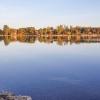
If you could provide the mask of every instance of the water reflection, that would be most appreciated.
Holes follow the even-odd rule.
[[[9,45],[9,46],[6,47],[2,46],[2,42],[0,42],[0,90],[7,90],[12,91],[16,94],[20,95],[27,95],[31,96],[34,100],[100,100],[100,59],[100,44],[98,43],[92,43],[95,42],[100,42],[100,37],[91,35],[85,36],[76,35],[60,36],[43,36],[39,37],[31,36],[18,36],[14,35],[16,36],[6,36],[0,37],[0,41],[4,41],[5,45]],[[80,45],[59,46],[57,46],[60,45],[64,45],[69,43],[71,44],[75,43]],[[16,41],[20,41],[11,45],[10,46],[9,44]],[[46,43],[45,45],[41,45],[41,43]],[[30,44],[28,45],[24,43],[28,43]],[[30,45],[31,43],[35,45]],[[83,44],[78,44],[80,43],[85,43]],[[48,43],[50,44],[52,45],[48,45]],[[58,45],[54,45],[56,44],[54,43],[58,44]],[[38,41],[40,42],[35,42]],[[92,44],[87,44],[90,43]]]
[[[8,45],[12,42],[17,41],[25,43],[36,43],[34,42],[39,41],[40,43],[44,42],[42,43],[51,43],[55,42],[59,45],[65,45],[69,43],[71,44],[76,43],[76,44],[81,43],[91,43],[95,42],[93,43],[100,42],[100,36],[98,35],[73,35],[59,36],[44,36],[46,35],[42,36],[29,36],[25,35],[19,36],[14,35],[10,35],[8,36],[4,36],[0,37],[0,40],[4,40],[4,44],[7,45]]]

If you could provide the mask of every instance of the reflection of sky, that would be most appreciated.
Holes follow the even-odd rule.
[[[17,43],[12,43],[7,46],[3,46],[5,45],[1,42],[0,53],[0,64],[1,68],[5,69],[6,71],[6,68],[11,69],[14,67],[12,66],[23,66],[22,69],[23,71],[23,67],[27,69],[28,64],[30,67],[37,66],[37,68],[41,69],[49,68],[49,69],[53,67],[56,69],[57,68],[58,70],[58,66],[62,66],[66,67],[67,63],[70,64],[67,66],[69,66],[74,63],[77,66],[74,68],[79,68],[82,63],[85,64],[85,63],[91,65],[91,64],[95,65],[96,63],[96,66],[99,62],[100,55],[99,50],[99,44],[77,44],[60,46],[54,43],[55,44],[47,44],[43,43],[41,44],[37,42],[34,44],[20,43],[20,45],[17,41]],[[7,67],[2,67],[5,66]],[[51,66],[50,68],[48,67]],[[92,66],[87,66],[90,67]],[[54,66],[55,64],[55,67]],[[41,66],[43,67],[40,67]]]
[[[8,60],[8,57],[12,59],[10,60],[15,60],[12,58],[16,58],[15,61],[18,57],[18,59],[24,58],[28,59],[26,58],[37,58],[38,60],[38,57],[41,58],[46,56],[47,57],[46,55],[52,56],[53,55],[63,55],[63,57],[67,57],[65,56],[71,57],[71,56],[86,57],[84,56],[90,57],[90,56],[94,58],[94,57],[98,57],[100,56],[99,49],[99,45],[98,43],[94,44],[90,43],[91,44],[86,43],[88,44],[83,43],[82,45],[82,43],[78,44],[71,44],[73,45],[68,44],[60,46],[55,43],[52,44],[42,43],[37,42],[32,44],[28,43],[24,43],[14,42],[11,43],[7,46],[6,47],[2,41],[0,44],[1,45],[0,50],[1,54],[0,55],[2,59],[1,60],[5,59],[3,60],[6,60],[4,61]],[[35,56],[32,56],[33,55]]]
[[[32,26],[30,25],[40,26],[53,25],[53,26],[58,24],[62,24],[83,25],[88,25],[99,26],[100,24],[99,19],[100,15],[99,10],[100,12],[100,1],[98,0],[97,1],[93,0],[41,0],[43,1],[39,0],[0,0],[0,11],[1,15],[0,16],[1,22],[0,20],[0,25],[2,28],[2,25],[7,24],[13,26],[19,27],[26,26]]]
[[[100,44],[84,44],[86,43],[81,44],[77,44],[61,46],[55,44],[50,44],[40,43],[36,42],[35,44],[19,43],[18,42],[9,44],[8,46],[4,46],[3,42],[0,42],[0,90],[3,89],[9,89],[18,93],[19,94],[23,94],[30,95],[34,97],[40,95],[41,100],[43,95],[48,95],[48,93],[50,97],[59,96],[64,96],[64,93],[66,98],[69,96],[73,97],[73,95],[77,96],[73,98],[76,98],[80,94],[83,99],[84,95],[91,98],[93,94],[95,98],[95,94],[99,96],[100,90],[98,87],[100,87],[100,77],[99,79],[100,73],[100,59],[100,48]],[[70,95],[68,94],[66,93],[70,93]],[[77,99],[75,100],[79,100],[81,99]],[[47,99],[50,100],[52,99]]]

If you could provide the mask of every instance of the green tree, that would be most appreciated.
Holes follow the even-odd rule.
[[[6,25],[4,25],[3,32],[4,30],[4,34],[9,34],[9,27]]]

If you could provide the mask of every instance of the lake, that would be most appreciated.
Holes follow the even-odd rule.
[[[77,44],[77,41],[72,43],[68,42],[62,42],[60,38],[58,42],[54,39],[46,42],[46,39],[44,39],[44,43],[42,39],[33,38],[31,39],[27,38],[32,42],[28,43],[26,39],[22,38],[22,39],[23,40],[19,41],[12,39],[6,38],[5,40],[4,36],[2,39],[1,37],[0,48],[0,91],[5,90],[13,92],[19,95],[26,95],[30,96],[35,100],[100,100],[100,43],[98,42],[87,42],[79,41]]]

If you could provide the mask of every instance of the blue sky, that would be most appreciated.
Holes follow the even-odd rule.
[[[3,27],[4,24],[7,24],[11,26],[12,27],[21,27],[34,26],[39,27],[52,26],[56,26],[60,24],[72,25],[77,26],[75,25],[88,26],[100,26],[100,0],[0,0],[0,19],[0,27]]]

